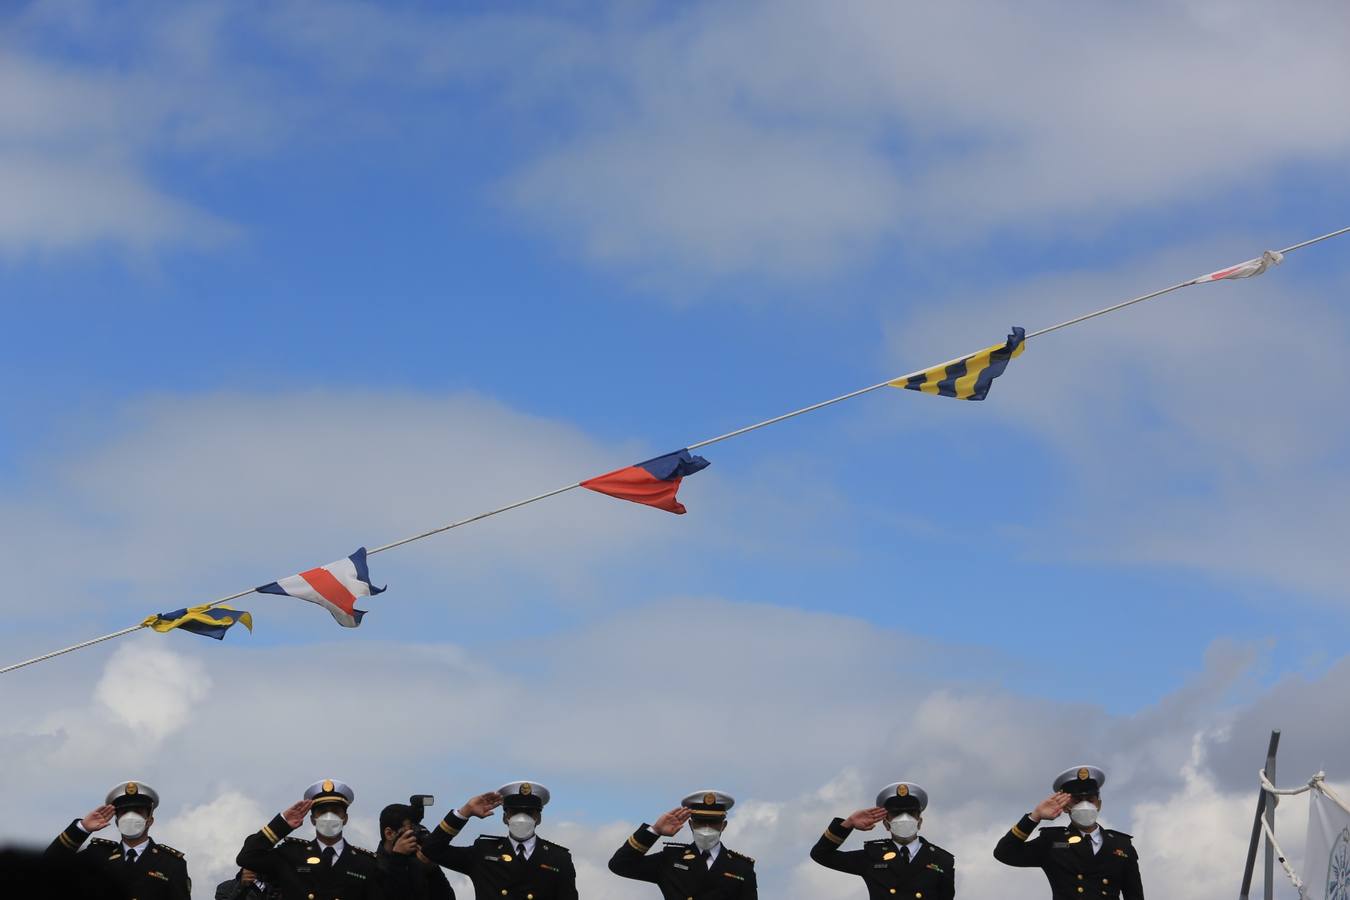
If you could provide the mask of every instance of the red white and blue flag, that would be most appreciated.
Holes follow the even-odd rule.
[[[322,606],[330,612],[335,620],[344,627],[357,627],[366,611],[354,608],[357,598],[372,596],[383,592],[386,588],[373,586],[368,572],[366,548],[362,547],[347,558],[256,588],[257,592],[291,596]]]
[[[708,461],[700,456],[691,455],[687,448],[580,482],[582,487],[614,497],[683,515],[688,510],[675,498],[683,477],[696,473],[709,465]]]

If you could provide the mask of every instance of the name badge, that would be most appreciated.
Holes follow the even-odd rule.
[[[689,867],[686,865],[679,863],[674,863],[673,866],[675,868],[688,871]]]

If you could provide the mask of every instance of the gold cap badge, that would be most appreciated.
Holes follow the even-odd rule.
[[[708,792],[704,794],[703,800],[704,804],[709,805],[714,805],[716,802],[716,795],[712,792]]]
[[[532,787],[530,783],[526,782],[520,785],[519,793],[524,796],[528,796],[532,794]]]
[[[897,796],[905,797],[909,795],[909,789],[907,785],[902,783],[898,786],[896,790]]]
[[[1086,780],[1091,776],[1087,767],[1083,767],[1078,770],[1077,775],[1078,780]]]
[[[322,790],[325,792],[334,792],[334,783],[330,780],[325,780],[322,784]]]
[[[130,782],[126,785],[125,792],[126,795],[136,795],[139,789],[138,786],[135,782]]]
[[[883,860],[888,861],[896,857],[897,853],[894,851],[888,851],[882,856]]]

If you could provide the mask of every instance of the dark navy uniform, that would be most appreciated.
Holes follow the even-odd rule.
[[[644,823],[614,854],[609,862],[609,869],[619,876],[656,884],[665,900],[758,900],[757,885],[753,859],[718,843],[715,857],[692,844],[667,841],[657,853],[648,853],[659,837]],[[693,811],[691,822],[703,820],[720,823],[735,800],[722,792],[708,791],[691,794],[682,804]]]
[[[873,900],[899,898],[929,898],[933,900],[953,900],[955,861],[951,853],[921,838],[917,838],[907,846],[915,848],[911,859],[893,839],[867,841],[861,850],[843,851],[839,847],[853,831],[843,827],[841,818],[835,817],[809,854],[814,861],[828,868],[862,877],[867,885],[869,897]]]
[[[420,851],[427,859],[465,875],[472,881],[475,897],[484,900],[503,898],[510,900],[577,900],[576,873],[570,850],[532,834],[524,839],[502,836],[480,836],[469,846],[454,846],[450,842],[468,822],[452,810],[423,843]],[[496,791],[503,796],[503,807],[507,814],[519,811],[541,812],[550,797],[547,788],[535,782],[512,782]]]
[[[52,842],[47,851],[49,858],[73,857],[78,851],[85,858],[97,860],[106,877],[120,885],[128,896],[142,900],[190,900],[191,884],[184,856],[180,851],[149,838],[136,848],[138,855],[134,862],[124,861],[122,843],[94,837],[83,851],[78,849],[88,836],[75,821]]]
[[[236,859],[238,866],[253,871],[287,900],[384,900],[383,877],[374,853],[342,839],[342,852],[332,856],[331,864],[325,851],[333,849],[315,839],[306,840],[287,836],[294,830],[279,813],[261,830],[247,837]],[[316,810],[322,804],[348,805],[354,798],[353,792],[344,784],[327,780],[316,784],[306,791],[306,799],[314,800]]]
[[[876,806],[885,808],[889,816],[909,823],[910,831],[900,835],[909,839],[903,844],[891,838],[867,841],[861,850],[845,851],[839,849],[852,832],[841,818],[834,818],[810,851],[812,860],[828,868],[862,877],[867,886],[870,898],[907,898],[935,900],[952,900],[955,892],[955,859],[951,853],[917,835],[919,820],[928,803],[928,794],[922,787],[910,782],[897,782],[883,788],[876,797]]]
[[[85,859],[95,861],[103,875],[122,889],[126,896],[141,900],[190,900],[191,884],[184,855],[178,850],[149,838],[132,849],[136,856],[129,862],[124,856],[122,842],[96,838],[89,840],[88,848],[80,849],[89,836],[76,819],[47,848],[46,855],[52,859],[72,858],[78,853]],[[105,802],[113,806],[119,815],[132,810],[151,816],[159,801],[158,792],[141,782],[124,782],[110,791]]]
[[[1027,814],[1001,838],[994,851],[994,858],[1010,866],[1042,869],[1051,885],[1053,900],[1083,900],[1087,898],[1119,900],[1143,900],[1144,896],[1136,851],[1129,834],[1099,827],[1102,845],[1094,851],[1093,835],[1075,825],[1041,827],[1035,837],[1030,837],[1039,824]],[[1105,777],[1098,768],[1080,767],[1061,776],[1055,783],[1055,791],[1063,790],[1077,797],[1095,797]]]

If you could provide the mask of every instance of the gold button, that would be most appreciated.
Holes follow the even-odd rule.
[[[1110,882],[1108,878],[1103,878],[1102,883],[1105,884],[1109,884]]]
[[[1076,876],[1078,880],[1082,880],[1083,879],[1083,875],[1080,873]]]
[[[508,890],[507,889],[503,889],[502,888],[501,893],[502,896],[506,896],[508,894]]]
[[[1085,889],[1081,886],[1077,886],[1077,892],[1082,893]]]

